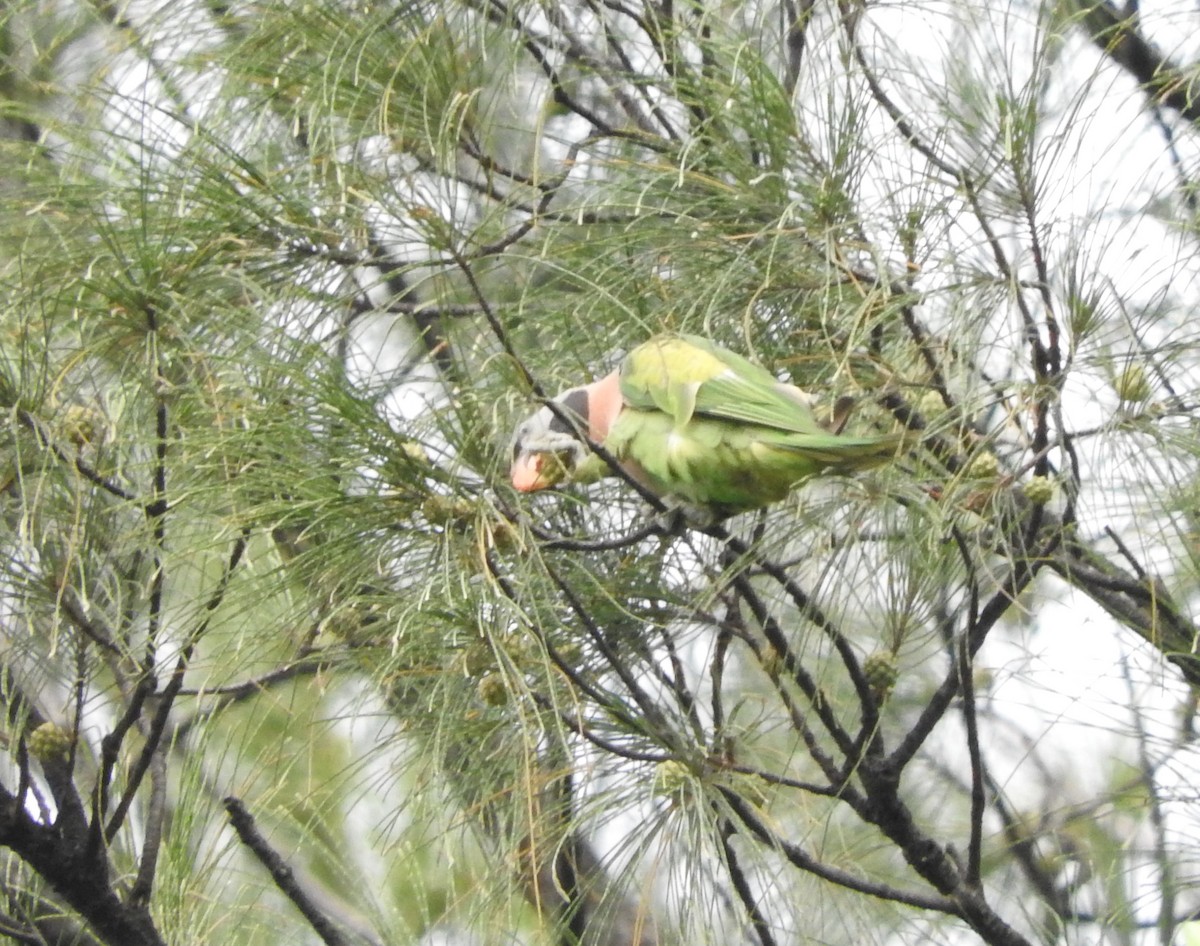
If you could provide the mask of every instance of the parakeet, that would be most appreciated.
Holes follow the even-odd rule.
[[[512,441],[511,481],[517,490],[530,492],[553,486],[564,480],[585,481],[613,473],[606,463],[590,452],[580,434],[609,451],[629,476],[668,502],[702,509],[719,518],[779,501],[801,481],[824,472],[846,473],[879,465],[895,457],[906,437],[902,434],[861,437],[843,436],[824,427],[815,418],[808,396],[794,386],[777,381],[767,370],[701,337],[692,335],[661,335],[634,348],[615,371],[589,385],[569,389],[553,399],[561,414],[576,422],[570,425],[546,405],[518,426]]]

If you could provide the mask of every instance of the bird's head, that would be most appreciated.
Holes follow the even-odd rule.
[[[566,391],[553,400],[557,411],[550,406],[544,406],[518,425],[512,439],[512,462],[510,475],[513,486],[521,492],[533,492],[555,486],[569,478],[589,451],[579,432],[589,430],[589,398],[587,388],[581,387]],[[571,418],[576,424],[569,424],[565,418]]]

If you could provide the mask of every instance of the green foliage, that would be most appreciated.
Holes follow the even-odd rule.
[[[334,927],[373,942],[440,936],[597,943],[877,941],[1076,942],[1103,928],[1131,944],[1151,925],[1166,943],[1196,906],[1189,856],[1192,704],[1176,677],[1200,683],[1188,602],[1197,584],[1194,219],[1187,165],[1196,118],[1155,105],[1169,148],[1136,121],[1112,121],[1121,57],[1063,55],[1093,38],[1073,10],[980,4],[851,7],[282,2],[162,7],[9,3],[0,18],[0,534],[5,556],[0,646],[6,911],[20,935],[64,942],[81,927],[102,942],[300,942],[315,929],[229,819],[232,796]],[[526,498],[507,485],[508,433],[538,398],[600,375],[637,342],[664,331],[700,332],[813,393],[825,413],[850,398],[849,432],[912,431],[913,449],[885,470],[809,483],[774,508],[702,529],[668,528],[619,477]],[[1119,155],[1154,138],[1153,172]]]

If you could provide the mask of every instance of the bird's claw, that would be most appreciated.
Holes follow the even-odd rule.
[[[673,499],[666,499],[666,510],[656,513],[660,534],[670,537],[683,535],[687,530],[707,531],[722,518],[706,507]]]
[[[573,462],[578,463],[587,452],[586,446],[573,436],[569,434],[553,432],[547,432],[534,437],[526,437],[522,442],[522,446],[525,452],[532,454],[548,453],[559,454],[570,454]]]

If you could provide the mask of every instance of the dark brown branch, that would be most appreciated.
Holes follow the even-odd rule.
[[[32,414],[24,408],[19,408],[14,412],[18,422],[33,433],[41,445],[51,451],[58,460],[72,466],[87,480],[116,498],[128,501],[136,501],[136,496],[118,483],[100,474],[77,453],[73,456],[57,444],[41,422]]]
[[[1093,43],[1107,56],[1131,75],[1155,103],[1173,109],[1194,125],[1200,125],[1200,100],[1194,93],[1194,77],[1159,51],[1139,30],[1136,15],[1123,13],[1105,1],[1081,7],[1081,23]]]
[[[843,799],[845,794],[845,789],[840,786],[823,785],[795,778],[753,766],[723,763],[720,768],[728,771],[751,776],[768,784],[794,789],[823,797]]]
[[[69,619],[72,625],[80,631],[84,637],[95,643],[108,653],[119,658],[126,656],[124,650],[118,645],[112,632],[98,616],[89,616],[81,605],[76,592],[70,586],[64,586],[57,600],[58,611]]]
[[[254,697],[265,692],[275,685],[300,677],[318,673],[330,666],[332,660],[318,651],[298,654],[293,661],[254,678],[209,688],[198,688],[185,687],[180,689],[178,696],[215,697],[224,705]],[[213,709],[207,708],[203,712],[209,715]],[[187,724],[180,724],[179,731]]]
[[[164,946],[165,941],[158,932],[148,911],[143,904],[122,902],[111,886],[109,865],[102,851],[97,850],[89,843],[86,828],[73,820],[60,820],[52,825],[36,822],[16,797],[0,787],[0,844],[9,848],[52,886],[65,903],[86,921],[99,939],[111,946]]]
[[[73,946],[101,946],[101,941],[92,936],[75,917],[64,915],[63,905],[45,896],[38,897],[7,884],[4,889],[12,906],[12,913],[21,913],[22,919],[0,911],[0,936],[9,937],[13,942],[32,946],[48,946],[61,943]]]
[[[170,438],[170,418],[167,395],[170,386],[164,371],[162,356],[158,355],[150,366],[154,402],[155,432],[151,495],[143,510],[154,536],[144,656],[139,667],[136,686],[118,723],[101,741],[102,766],[94,794],[93,817],[88,845],[90,851],[97,856],[114,834],[104,834],[102,823],[109,799],[108,794],[122,744],[129,731],[141,718],[145,704],[157,687],[155,672],[158,633],[163,617],[165,582],[166,523],[169,504],[167,497],[167,461]],[[147,331],[152,338],[158,335],[160,314],[154,305],[147,304],[144,311]]]
[[[512,29],[517,33],[521,44],[547,79],[555,103],[584,119],[595,129],[606,135],[617,137],[620,133],[596,113],[578,101],[567,91],[566,86],[546,50],[540,45],[535,36],[501,0],[483,0],[481,12],[493,23],[502,27]]]
[[[536,623],[527,621],[525,627],[537,638],[556,667],[578,691],[586,695],[599,707],[605,710],[628,732],[635,732],[641,729],[641,721],[629,715],[620,701],[611,697],[586,679],[562,654]],[[669,757],[661,752],[648,752],[619,745],[600,736],[582,719],[567,713],[553,700],[533,691],[532,697],[544,708],[554,713],[568,729],[605,751],[617,756],[640,761],[659,762]],[[485,557],[490,576],[507,598],[516,604],[521,600],[516,590],[500,570],[493,552],[489,550]]]
[[[1058,537],[1052,537],[1043,553],[1024,556],[1013,562],[1008,575],[998,590],[980,611],[978,619],[968,630],[968,637],[965,643],[968,655],[973,657],[991,630],[1020,594],[1033,580],[1039,571],[1050,564],[1048,557],[1058,545]],[[952,660],[950,668],[941,685],[928,700],[916,723],[912,726],[890,757],[889,763],[901,770],[909,762],[944,715],[961,688],[960,672],[957,661]]]
[[[567,712],[553,700],[543,694],[533,691],[530,696],[541,708],[554,714],[557,719],[566,729],[584,739],[602,751],[615,757],[633,761],[657,764],[670,760],[674,756],[661,752],[650,752],[632,748],[627,745],[621,745],[600,735],[582,719]]]
[[[993,946],[1029,946],[1028,941],[1002,919],[985,900],[982,890],[970,884],[947,850],[922,831],[916,824],[911,813],[898,794],[900,771],[888,761],[869,758],[863,760],[860,770],[870,803],[870,819],[899,849],[909,865],[941,894],[952,899],[956,908],[953,912],[965,920],[982,939]]]
[[[223,800],[231,824],[242,842],[268,871],[278,889],[295,905],[312,928],[327,946],[350,946],[350,942],[326,915],[317,906],[314,900],[303,888],[295,877],[294,873],[279,853],[274,850],[258,830],[253,818],[239,798],[228,796]]]
[[[798,660],[789,652],[780,655],[773,645],[768,645],[775,656],[768,659],[767,648],[743,630],[740,615],[733,614],[727,622],[741,640],[746,643],[771,680],[778,698],[788,714],[792,728],[801,737],[809,754],[831,784],[828,789],[816,788],[808,789],[817,794],[836,796],[854,806],[859,797],[855,789],[847,783],[841,768],[830,754],[821,745],[785,682],[783,673],[770,672],[767,664],[777,659],[782,668],[792,679],[796,679]],[[813,681],[805,671],[798,684],[811,704],[815,696],[806,687]],[[814,687],[817,700],[824,701],[824,694]],[[805,787],[798,784],[790,787]]]
[[[615,52],[624,75],[629,77],[642,102],[653,116],[667,137],[674,142],[682,141],[683,136],[676,128],[659,101],[655,100],[648,83],[639,80],[639,69],[633,63],[625,49],[622,40],[602,11],[596,0],[587,1],[604,25],[607,46]],[[647,20],[618,4],[607,3],[603,5],[629,16],[653,41],[654,35]],[[621,99],[627,112],[631,112],[635,122],[648,133],[654,133],[655,129],[633,106],[632,102],[626,94]],[[611,89],[615,83],[609,82]],[[614,88],[614,95],[619,90]]]
[[[1140,787],[1145,791],[1148,804],[1147,814],[1153,837],[1154,858],[1159,874],[1158,888],[1161,892],[1158,915],[1158,926],[1161,946],[1171,946],[1175,931],[1173,922],[1179,885],[1172,864],[1172,856],[1169,850],[1164,801],[1155,777],[1156,766],[1150,757],[1149,746],[1150,738],[1129,667],[1129,660],[1123,654],[1121,666],[1134,725],[1139,766],[1142,776]]]
[[[546,565],[549,576],[565,599],[568,605],[579,619],[588,635],[610,667],[618,676],[626,690],[642,712],[644,723],[653,729],[659,742],[673,751],[678,750],[676,734],[658,703],[638,682],[624,661],[612,647],[603,629],[598,626],[580,598],[575,593],[571,585],[560,576],[557,571]]]
[[[720,841],[725,865],[736,894],[750,920],[751,925],[761,946],[776,946],[776,941],[770,927],[757,902],[754,893],[741,867],[736,851],[730,841],[730,837],[735,833],[736,829],[732,821],[726,816],[718,814],[716,827]]]
[[[795,867],[849,890],[886,900],[950,915],[962,916],[958,905],[949,897],[904,890],[889,885],[867,880],[821,861],[811,855],[800,846],[781,837],[767,826],[751,805],[732,789],[723,786],[718,788],[724,801],[751,835],[770,848],[778,851]]]
[[[725,755],[724,743],[725,737],[726,716],[724,704],[724,680],[729,648],[733,638],[731,630],[725,626],[718,629],[709,666],[709,676],[711,683],[710,711],[712,720],[711,727],[712,737],[708,748],[711,754]]]
[[[854,742],[833,712],[829,700],[794,653],[781,626],[769,612],[747,577],[741,573],[736,573],[731,580],[738,593],[747,604],[767,641],[777,654],[784,668],[805,695],[817,716],[842,753],[848,757],[854,754]]]
[[[1058,888],[1052,875],[1046,868],[1046,862],[1039,854],[1037,847],[1037,834],[1031,831],[1028,821],[1012,810],[1004,795],[1002,786],[996,782],[989,768],[985,767],[984,772],[991,795],[993,809],[999,818],[1009,851],[1034,892],[1055,916],[1066,918],[1069,914],[1069,907],[1064,892]]]
[[[878,705],[852,646],[837,626],[783,568],[760,555],[749,546],[720,526],[714,526],[707,532],[720,540],[739,558],[749,560],[778,584],[798,609],[802,618],[810,622],[832,643],[842,662],[859,700],[862,710],[861,728],[863,732],[875,732],[878,724]],[[753,593],[751,586],[747,582],[737,584],[742,594]],[[786,648],[780,651],[782,657],[786,653]],[[831,734],[837,736],[832,729]]]
[[[545,550],[561,550],[577,552],[595,552],[619,550],[633,546],[648,538],[662,533],[662,527],[660,523],[652,521],[630,533],[609,539],[575,539],[568,536],[555,536],[530,524],[529,529],[539,540],[539,547]]]
[[[815,5],[815,0],[800,0],[799,6],[792,0],[787,0],[781,6],[781,16],[785,17],[784,30],[784,44],[786,67],[784,87],[790,95],[795,93],[806,44],[808,27]]]
[[[1047,562],[1050,568],[1069,584],[1083,592],[1123,625],[1130,628],[1177,666],[1186,680],[1193,685],[1200,685],[1200,630],[1179,608],[1160,581],[1150,577],[1141,578],[1124,570],[1080,541],[1072,540]]]
[[[967,737],[967,745],[971,771],[971,808],[970,813],[968,851],[964,883],[975,889],[981,888],[981,876],[983,823],[986,801],[984,785],[984,771],[980,748],[975,702],[972,661],[965,635],[958,640],[959,671],[962,693],[962,711]]]
[[[198,626],[189,635],[177,659],[172,675],[159,699],[141,751],[130,773],[124,793],[105,829],[105,839],[110,842],[123,822],[143,778],[155,757],[161,754],[161,743],[172,706],[182,687],[185,674],[196,645],[206,632],[214,613],[223,601],[230,581],[240,562],[245,551],[248,533],[244,531],[234,543],[229,559],[213,593],[205,603],[204,615]],[[145,869],[148,861],[152,866],[156,858],[154,848],[147,847],[143,853],[143,861],[133,893],[148,897],[154,871]]]

